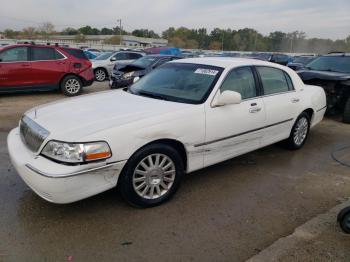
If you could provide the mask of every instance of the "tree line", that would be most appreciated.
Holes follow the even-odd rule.
[[[100,29],[88,25],[80,28],[76,28],[68,27],[60,31],[56,31],[53,24],[48,22],[36,27],[27,27],[20,31],[8,29],[3,32],[5,37],[15,39],[25,38],[26,39],[49,39],[53,34],[70,35],[74,36],[77,42],[84,42],[87,35],[111,35],[111,38],[106,40],[106,43],[116,44],[120,41],[118,34],[127,35],[131,35],[139,37],[158,38],[164,38],[169,41],[169,45],[181,48],[194,49],[236,51],[257,51],[280,52],[292,52],[324,53],[336,51],[350,52],[350,35],[345,39],[334,40],[330,39],[314,38],[307,38],[306,32],[296,31],[287,33],[280,31],[271,32],[268,36],[260,33],[256,29],[246,28],[237,30],[216,28],[210,31],[205,28],[193,29],[182,27],[177,28],[171,27],[161,33],[160,35],[152,30],[146,29],[137,29],[130,32],[124,30],[120,30],[118,26],[111,28],[104,27]]]

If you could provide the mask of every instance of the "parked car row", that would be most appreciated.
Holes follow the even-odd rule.
[[[147,55],[143,52],[126,50],[120,51],[101,52],[100,50],[87,48],[78,49],[55,45],[18,44],[5,46],[0,48],[0,92],[33,91],[61,90],[65,95],[70,96],[78,95],[83,87],[91,85],[94,80],[99,81],[109,80],[110,88],[119,88],[129,86],[139,79],[165,63],[173,60],[201,55],[195,52],[187,52],[183,55],[170,55],[174,53],[179,54],[180,50],[175,48],[148,49],[151,53],[159,51],[165,53],[169,52],[169,55]],[[333,53],[322,56],[315,56],[307,55],[291,57],[285,54],[269,53],[252,53],[244,57],[286,65],[296,71],[304,82],[303,83],[322,86],[325,90],[327,95],[327,114],[342,114],[344,122],[350,123],[350,54],[340,53]],[[211,57],[229,57],[233,59],[242,55],[240,53],[206,53],[205,55]]]

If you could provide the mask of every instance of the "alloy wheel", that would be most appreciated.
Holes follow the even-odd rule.
[[[132,180],[134,189],[137,194],[141,197],[147,199],[156,199],[161,197],[166,194],[170,190],[174,183],[176,174],[176,170],[175,165],[172,159],[166,155],[162,154],[151,154],[146,157],[139,162],[134,171]]]
[[[295,127],[294,133],[293,136],[294,143],[298,146],[302,145],[302,144],[305,140],[307,136],[309,127],[309,123],[305,116],[299,119]]]
[[[71,78],[73,79],[68,79],[66,83],[65,82],[65,87],[66,91],[70,94],[76,94],[80,91],[81,87],[80,83],[77,79]]]
[[[95,73],[95,77],[97,81],[101,81],[101,82],[105,80],[106,78],[106,74],[104,70],[99,69],[99,71],[98,69]]]

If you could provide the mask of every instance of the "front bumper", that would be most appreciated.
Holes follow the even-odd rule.
[[[76,166],[71,166],[59,164],[47,159],[28,150],[21,140],[18,127],[11,131],[7,139],[9,153],[12,164],[15,168],[20,176],[29,187],[41,197],[50,202],[61,204],[74,202],[100,193],[116,186],[120,173],[126,162],[124,161],[110,163],[102,162]]]
[[[133,84],[133,79],[135,78],[123,79],[119,79],[112,77],[111,76],[110,84],[110,88],[114,89],[117,88],[121,88],[131,86],[129,85]]]

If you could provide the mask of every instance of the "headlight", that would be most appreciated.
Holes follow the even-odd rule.
[[[42,150],[41,154],[47,157],[60,162],[69,163],[80,163],[89,162],[93,161],[106,159],[111,157],[111,151],[108,144],[105,142],[78,143],[69,143],[57,141],[52,140],[48,142]]]
[[[125,73],[123,76],[123,78],[127,79],[132,77],[133,76],[135,72],[128,72],[130,73]]]

